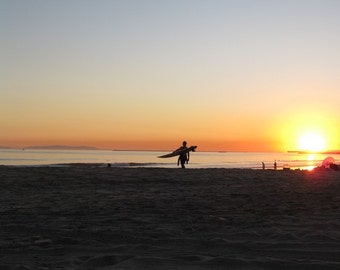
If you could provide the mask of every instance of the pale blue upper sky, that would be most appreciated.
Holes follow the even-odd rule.
[[[89,131],[80,127],[97,125],[99,140],[109,145],[109,137],[120,140],[138,135],[136,141],[140,138],[182,138],[184,126],[188,128],[188,137],[207,141],[250,136],[245,130],[253,127],[254,119],[261,119],[264,124],[282,119],[291,112],[323,114],[327,117],[340,118],[338,107],[340,103],[340,0],[291,0],[179,1],[130,1],[22,0],[0,0],[0,81],[0,123],[1,127],[0,144],[13,143],[8,138],[12,136],[19,142],[25,132],[34,136],[33,128],[47,136],[60,129],[70,129],[69,138],[74,138]],[[267,136],[259,131],[253,134],[255,138],[263,138]],[[84,142],[95,140],[95,134],[83,138]],[[119,127],[117,132],[107,126]],[[49,126],[52,118],[55,128]]]

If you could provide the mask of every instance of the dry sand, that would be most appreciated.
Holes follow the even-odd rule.
[[[67,167],[10,167],[0,166],[0,269],[32,270],[39,269],[271,269],[340,269],[340,172],[332,171],[309,172],[305,171],[291,171],[212,169],[110,168],[87,165]]]

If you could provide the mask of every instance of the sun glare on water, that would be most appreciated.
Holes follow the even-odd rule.
[[[326,142],[325,138],[318,133],[314,132],[305,132],[307,133],[303,133],[299,138],[298,142],[298,146],[299,150],[304,151],[317,152],[326,150]]]

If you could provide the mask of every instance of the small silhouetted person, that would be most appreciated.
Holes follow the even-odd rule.
[[[266,163],[262,162],[262,169],[265,170],[265,164]]]
[[[277,164],[275,159],[274,166],[274,170],[277,170]]]
[[[185,168],[185,163],[188,163],[189,162],[189,158],[190,156],[189,152],[184,151],[179,155],[178,160],[178,164],[177,164],[178,166],[180,162],[181,164],[181,168]],[[183,150],[187,149],[187,142],[185,141],[183,141],[183,143],[181,147],[176,150],[177,151]]]

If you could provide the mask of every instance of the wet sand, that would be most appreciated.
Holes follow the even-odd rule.
[[[79,164],[68,167],[16,167],[0,166],[0,269],[20,270],[49,269],[250,269],[340,269],[340,171],[291,171],[219,169],[112,168]]]

